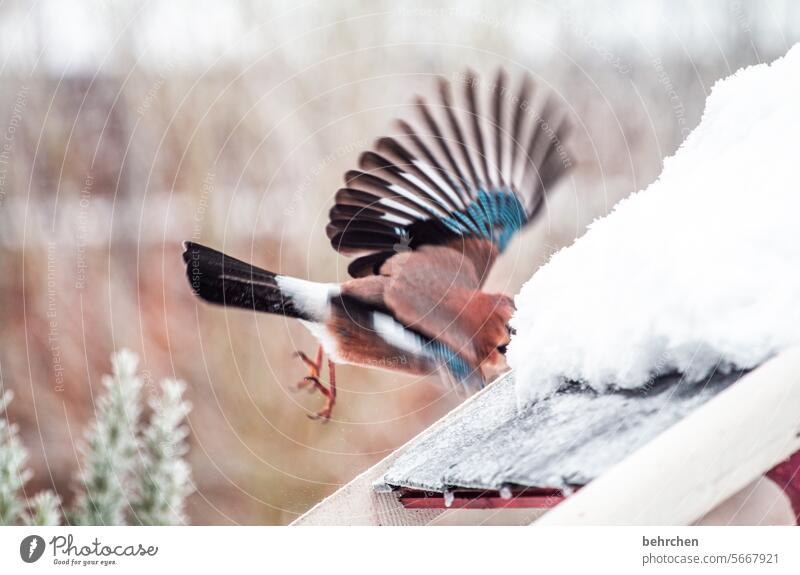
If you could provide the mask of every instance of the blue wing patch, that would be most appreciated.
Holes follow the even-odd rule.
[[[516,232],[520,230],[527,222],[527,216],[524,209],[517,196],[509,187],[488,191],[483,189],[479,190],[476,199],[464,209],[452,213],[452,217],[442,218],[443,224],[451,231],[459,235],[481,237],[492,241],[502,253]]]

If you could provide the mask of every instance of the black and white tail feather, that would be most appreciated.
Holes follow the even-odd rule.
[[[191,242],[185,242],[183,256],[190,285],[196,295],[210,303],[288,316],[311,322],[323,322],[327,316],[330,298],[338,294],[338,285],[313,282],[276,274],[252,265],[205,246]]]
[[[369,305],[351,296],[342,295],[338,285],[313,282],[276,274],[249,264],[208,247],[192,242],[185,242],[183,256],[190,285],[195,294],[209,303],[287,316],[303,320],[306,326],[325,347],[326,353],[338,359],[337,345],[327,334],[322,323],[329,318],[333,308],[339,309],[350,321],[401,351],[429,361],[433,371],[439,365],[447,368],[441,373],[446,380],[454,383],[481,385],[480,375],[444,345],[404,326],[394,318],[389,310]]]

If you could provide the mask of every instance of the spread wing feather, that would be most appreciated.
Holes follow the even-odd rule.
[[[488,105],[482,110],[478,78],[468,71],[455,87],[443,79],[438,82],[438,101],[432,105],[420,97],[416,98],[417,126],[405,120],[398,120],[399,134],[378,139],[373,149],[360,155],[359,169],[349,171],[345,177],[346,186],[338,191],[327,229],[333,247],[342,253],[361,256],[352,262],[349,271],[355,278],[378,273],[383,262],[398,252],[417,249],[424,245],[443,245],[459,250],[474,263],[481,283],[497,254],[503,251],[515,233],[535,219],[544,203],[545,196],[564,175],[572,163],[563,146],[571,126],[561,106],[550,96],[539,109],[533,106],[534,86],[526,77],[516,92],[510,90],[505,72],[501,70],[488,91]],[[454,96],[456,89],[463,90],[461,105]]]

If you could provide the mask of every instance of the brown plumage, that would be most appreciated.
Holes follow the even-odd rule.
[[[482,385],[505,366],[504,351],[510,337],[508,326],[514,304],[508,296],[480,291],[493,263],[516,232],[535,219],[543,206],[546,194],[571,166],[563,144],[570,126],[562,109],[551,96],[540,109],[532,106],[532,84],[526,77],[515,94],[509,90],[506,74],[501,71],[489,90],[490,100],[482,113],[477,79],[471,72],[460,78],[464,104],[458,105],[451,83],[439,81],[437,104],[416,99],[417,127],[407,120],[398,120],[399,134],[378,139],[373,149],[360,155],[359,168],[345,173],[345,186],[337,192],[326,231],[335,250],[356,258],[348,268],[354,279],[338,284],[320,284],[273,274],[197,244],[188,244],[184,257],[194,292],[207,301],[292,316],[304,321],[333,361],[424,374],[438,369],[460,383]],[[322,354],[315,360],[302,356],[311,369],[310,381],[327,396],[326,407],[318,415],[327,419],[335,398],[335,378],[327,388],[319,380]]]

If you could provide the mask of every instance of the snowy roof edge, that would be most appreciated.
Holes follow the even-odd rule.
[[[748,374],[738,383],[700,407],[692,414],[658,436],[545,515],[537,524],[654,524],[674,525],[689,524],[713,509],[722,501],[800,448],[800,347],[782,353]],[[466,401],[432,426],[317,504],[294,521],[291,525],[424,525],[436,520],[442,509],[404,509],[395,493],[375,493],[371,487],[417,438],[439,427],[482,396],[485,390]],[[684,447],[688,437],[694,449],[692,473],[687,473],[682,450],[673,450],[655,466],[643,467],[642,455],[663,448],[665,437],[671,444]],[[637,473],[648,472],[647,481],[619,483],[619,477],[629,475],[632,465]],[[763,417],[766,412],[771,418],[771,427],[763,434]],[[661,470],[679,468],[682,473],[657,475]],[[748,440],[753,441],[752,449],[740,449]],[[706,430],[698,434],[698,424]],[[683,438],[675,444],[674,437]]]
[[[795,346],[779,354],[743,376],[738,382],[656,437],[536,521],[537,525],[688,525],[697,520],[800,449],[800,346]],[[664,473],[678,468],[680,473]],[[624,480],[633,476],[637,481]]]

